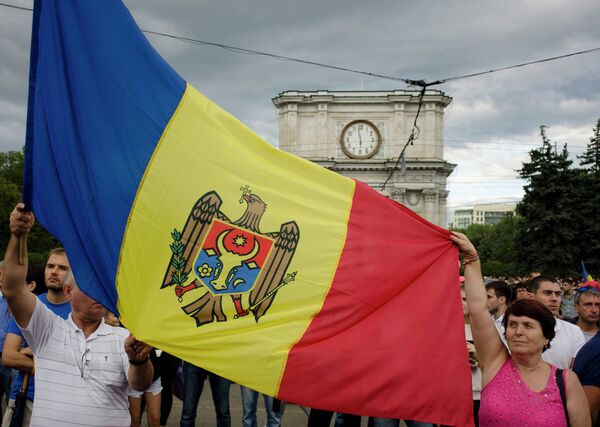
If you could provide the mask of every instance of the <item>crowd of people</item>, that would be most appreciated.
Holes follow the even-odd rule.
[[[600,337],[598,325],[600,310],[600,283],[591,280],[581,283],[571,280],[562,281],[535,272],[525,279],[497,280],[484,281],[476,249],[464,234],[454,233],[451,238],[458,246],[463,256],[463,312],[471,333],[467,335],[467,344],[473,377],[474,412],[476,424],[487,427],[521,425],[536,426],[598,426],[598,411],[600,407]]]
[[[79,290],[64,248],[51,250],[44,267],[29,265],[23,253],[23,238],[34,223],[33,215],[22,211],[20,204],[10,216],[11,237],[4,258],[0,263],[0,339],[1,359],[0,398],[4,404],[2,426],[107,425],[140,426],[144,410],[150,427],[166,425],[170,416],[177,375],[182,379],[181,396],[183,405],[180,423],[182,427],[195,425],[198,405],[205,379],[210,383],[217,427],[230,427],[232,423],[229,405],[230,381],[136,340],[106,309]],[[464,273],[459,284],[462,293],[468,363],[471,367],[475,424],[485,427],[506,426],[599,426],[598,413],[600,406],[600,283],[594,281],[558,280],[535,272],[526,278],[483,279],[476,249],[464,235],[454,232],[451,239],[462,252]],[[308,415],[308,427],[329,426],[334,418],[336,426],[360,426],[361,416],[314,409]],[[241,386],[244,427],[257,427],[258,392]],[[285,403],[263,395],[267,427],[280,427]],[[369,427],[398,426],[401,420],[370,417]],[[434,426],[422,421],[403,420],[407,426]]]

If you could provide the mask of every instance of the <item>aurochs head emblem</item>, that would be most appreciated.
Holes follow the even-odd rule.
[[[234,225],[215,220],[212,224],[199,252],[194,265],[194,274],[213,295],[221,295],[247,292],[251,290],[264,264],[273,245],[273,239],[267,238]]]
[[[171,234],[173,240],[170,246],[172,254],[161,288],[173,287],[180,304],[188,292],[193,292],[200,297],[182,306],[183,312],[196,319],[197,326],[215,321],[227,321],[227,316],[223,309],[221,297],[231,297],[235,309],[234,320],[252,313],[257,322],[271,306],[279,289],[295,279],[297,272],[286,274],[299,240],[299,230],[297,224],[293,221],[282,224],[278,232],[262,233],[259,228],[261,218],[268,205],[258,196],[251,193],[247,186],[242,188],[243,193],[239,203],[247,203],[246,210],[238,220],[232,221],[220,211],[221,199],[216,192],[205,193],[194,205],[182,230],[175,229]]]

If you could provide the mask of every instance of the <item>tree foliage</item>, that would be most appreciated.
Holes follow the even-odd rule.
[[[600,276],[600,202],[600,120],[598,120],[586,150],[580,158],[582,168],[574,168],[566,144],[560,147],[548,138],[545,127],[540,128],[541,146],[529,152],[530,160],[524,163],[518,174],[528,182],[524,188],[525,194],[516,211],[517,215],[507,216],[497,225],[474,224],[463,230],[478,249],[482,262],[483,274],[490,276],[517,276],[537,270],[552,277],[580,276],[580,261],[584,260],[588,270],[595,276]]]
[[[530,161],[525,163],[519,173],[528,183],[524,186],[525,194],[523,200],[517,207],[517,212],[522,219],[517,229],[516,240],[518,256],[518,269],[530,271],[541,271],[545,274],[556,276],[577,275],[581,259],[585,259],[587,265],[598,268],[598,252],[590,251],[585,248],[587,243],[586,235],[590,240],[598,235],[598,221],[593,220],[597,217],[598,203],[594,207],[593,200],[598,198],[592,193],[598,191],[590,178],[591,174],[580,169],[572,168],[566,144],[560,150],[548,138],[543,126],[540,130],[542,142],[541,147],[530,151]]]
[[[515,246],[518,218],[511,214],[507,214],[498,224],[494,225],[472,224],[462,231],[466,234],[476,247],[480,256],[482,265],[482,271],[484,275],[496,277],[503,276],[519,276],[522,272],[517,267],[517,255]]]
[[[21,192],[24,167],[24,156],[22,152],[16,151],[10,151],[6,152],[0,152],[0,253],[2,257],[7,246],[10,234],[8,218],[15,205],[21,200]],[[61,244],[37,222],[32,229],[29,236],[30,262],[35,263],[43,263],[49,250]]]
[[[593,131],[593,135],[590,139],[590,141],[587,146],[586,150],[582,155],[577,157],[581,160],[581,166],[587,166],[589,171],[590,172],[595,175],[600,175],[600,120],[599,118]]]

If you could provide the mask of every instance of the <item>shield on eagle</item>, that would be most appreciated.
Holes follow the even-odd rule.
[[[213,295],[222,295],[248,292],[252,289],[264,265],[273,244],[273,239],[269,238],[234,225],[220,221],[214,220],[203,242],[194,266],[194,274]]]
[[[235,307],[234,319],[253,314],[257,322],[270,308],[280,288],[295,280],[296,272],[286,274],[299,240],[299,228],[294,221],[284,223],[277,232],[261,233],[259,225],[267,206],[259,196],[251,193],[247,186],[242,188],[243,193],[239,203],[247,203],[246,210],[238,220],[232,222],[220,209],[223,201],[214,190],[201,196],[192,209],[182,230],[172,231],[171,256],[161,288],[173,287],[180,303],[186,293],[194,291],[200,294],[199,298],[183,306],[181,310],[195,319],[197,327],[215,321],[227,321],[227,315],[223,310],[221,298],[231,297]],[[244,300],[248,303],[244,309]]]

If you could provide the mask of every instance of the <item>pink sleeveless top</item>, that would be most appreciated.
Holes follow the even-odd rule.
[[[479,415],[479,427],[503,427],[507,426],[540,427],[567,427],[566,418],[556,380],[556,367],[551,365],[551,372],[545,387],[541,392],[534,392],[524,383],[510,356],[494,377],[483,389],[481,393],[481,401]]]

